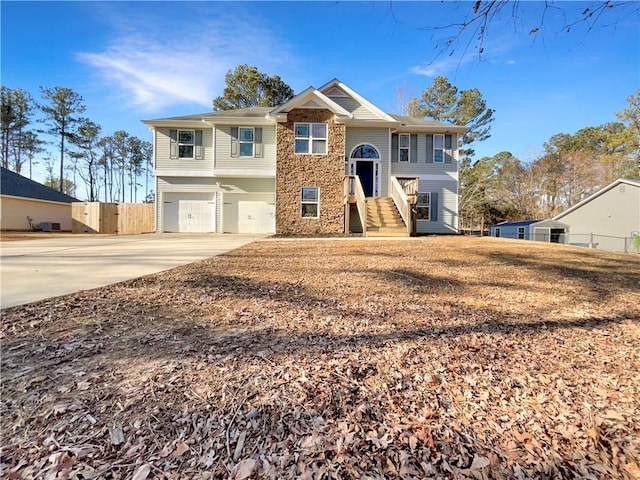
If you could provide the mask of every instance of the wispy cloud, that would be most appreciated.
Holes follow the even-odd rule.
[[[506,34],[494,39],[485,39],[481,53],[474,48],[468,48],[458,51],[441,51],[435,58],[430,61],[411,67],[409,72],[419,75],[434,77],[451,73],[456,71],[468,64],[476,62],[484,62],[497,63],[509,65],[513,65],[517,62],[512,58],[507,58],[508,55],[519,46],[520,42],[511,34]]]
[[[130,23],[124,32],[119,32],[104,51],[76,53],[78,60],[90,66],[109,91],[113,92],[128,106],[140,108],[148,112],[158,111],[172,105],[189,103],[211,109],[212,99],[221,94],[225,84],[224,77],[226,72],[241,63],[251,64],[268,73],[279,62],[267,53],[276,50],[285,53],[277,57],[289,59],[284,44],[263,29],[258,33],[244,34],[246,23],[237,18],[231,22],[227,19],[218,22],[204,21],[182,25],[174,24],[169,32],[164,24],[154,27],[148,21],[133,33]]]
[[[414,66],[410,68],[411,73],[430,77],[434,77],[447,74],[458,69],[475,58],[474,56],[469,54],[460,58],[456,57],[448,57],[443,60],[433,61]]]

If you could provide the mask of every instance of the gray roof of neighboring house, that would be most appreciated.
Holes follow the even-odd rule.
[[[67,203],[78,202],[79,200],[63,193],[22,176],[3,167],[0,167],[0,194],[33,199],[56,202]]]
[[[506,221],[493,225],[494,227],[515,226],[527,226],[536,223],[540,222],[540,220],[523,220],[521,221]]]

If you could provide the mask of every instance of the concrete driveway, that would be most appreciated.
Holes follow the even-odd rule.
[[[220,254],[264,237],[257,235],[171,234],[147,234],[126,236],[70,236],[32,240],[0,242],[0,309],[106,285],[158,272]]]

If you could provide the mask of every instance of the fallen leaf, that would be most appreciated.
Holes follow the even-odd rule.
[[[483,456],[475,455],[474,456],[471,466],[468,468],[471,470],[478,470],[486,467],[490,465],[490,462],[488,458]]]
[[[189,446],[183,441],[178,441],[176,448],[173,453],[173,458],[177,458],[181,456],[187,451],[189,450]]]
[[[231,473],[230,480],[243,480],[251,476],[257,466],[257,460],[251,458],[240,461],[232,470]]]
[[[109,428],[109,432],[111,443],[112,445],[116,446],[121,445],[125,441],[123,432],[121,428],[119,427],[112,427],[114,428]]]
[[[131,480],[144,480],[147,478],[151,471],[151,466],[148,464],[144,464],[136,469],[136,470],[131,478]]]

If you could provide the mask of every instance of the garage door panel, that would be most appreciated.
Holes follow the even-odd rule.
[[[224,200],[224,232],[229,233],[275,233],[275,203],[273,194],[226,194]]]
[[[164,207],[164,231],[169,232],[204,233],[211,232],[215,232],[215,215],[216,207],[214,194],[208,193],[171,193],[165,194]]]

